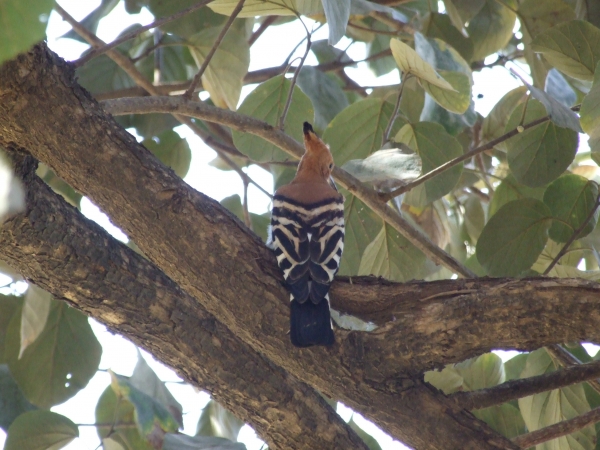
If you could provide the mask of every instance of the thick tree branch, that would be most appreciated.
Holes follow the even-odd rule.
[[[398,350],[387,351],[401,342],[387,342],[385,334],[337,331],[339,344],[329,349],[298,350],[292,347],[284,333],[288,328],[288,299],[272,252],[265,247],[236,219],[216,202],[194,191],[161,164],[131,136],[110,118],[76,82],[71,68],[40,44],[30,52],[3,66],[0,73],[0,124],[0,145],[26,148],[51,167],[70,184],[92,198],[138,245],[147,256],[234,333],[279,366],[331,397],[341,400],[373,420],[394,436],[419,449],[445,449],[450,441],[458,448],[471,449],[514,448],[511,443],[437,392],[405,373],[409,356],[400,345]]]
[[[110,100],[103,102],[104,107],[113,114],[139,114],[157,112],[185,115],[222,124],[238,130],[255,134],[276,145],[291,155],[300,158],[304,152],[302,146],[292,138],[267,123],[257,119],[234,112],[218,108],[198,102],[190,102],[177,97],[152,97],[148,98],[131,98],[115,100]],[[442,265],[463,276],[474,277],[474,273],[432,242],[428,237],[418,230],[399,214],[379,198],[378,194],[373,190],[367,187],[349,173],[336,166],[331,175],[345,188],[355,195],[377,214],[405,237],[435,263]]]
[[[449,397],[458,403],[457,404],[466,409],[479,409],[507,402],[511,400],[528,396],[547,391],[561,388],[577,383],[594,379],[600,377],[600,361],[589,363],[570,367],[550,373],[523,379],[512,380],[491,388],[468,392],[457,392]]]
[[[31,156],[17,156],[18,163],[17,172],[22,178],[27,194],[27,210],[6,221],[0,229],[0,257],[21,272],[23,276],[93,317],[152,353],[173,368],[186,380],[196,386],[206,390],[243,420],[252,424],[260,435],[274,448],[361,448],[367,448],[360,439],[313,389],[288,374],[257,353],[233,334],[149,261],[115,239],[68,204],[35,175],[36,164]]]

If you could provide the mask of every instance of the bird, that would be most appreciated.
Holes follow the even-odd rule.
[[[344,198],[338,191],[331,176],[334,163],[329,147],[317,136],[309,122],[303,122],[305,152],[299,163],[295,177],[290,183],[279,188],[274,193],[269,244],[274,251],[280,269],[283,273],[285,284],[290,293],[290,342],[296,347],[331,346],[335,341],[330,311],[329,288],[338,270],[344,246]]]

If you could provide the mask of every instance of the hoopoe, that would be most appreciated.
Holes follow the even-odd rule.
[[[333,344],[334,337],[329,306],[329,287],[339,267],[344,245],[344,197],[339,194],[331,177],[333,159],[328,147],[314,132],[310,123],[304,122],[304,142],[306,151],[299,164],[295,178],[288,184],[279,188],[274,194],[271,226],[270,241],[290,293],[291,306],[290,321],[291,343],[298,347]]]

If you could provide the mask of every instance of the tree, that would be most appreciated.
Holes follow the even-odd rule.
[[[134,27],[106,45],[93,34],[99,22],[118,2],[106,1],[80,24],[53,2],[31,1],[24,10],[9,0],[0,5],[3,27],[0,31],[0,144],[11,159],[17,188],[9,189],[10,205],[24,206],[0,227],[0,258],[35,287],[24,298],[3,296],[0,306],[2,404],[1,425],[8,433],[7,448],[21,448],[40,438],[40,448],[58,448],[77,435],[77,426],[64,417],[46,410],[82,389],[98,366],[100,351],[83,312],[152,353],[190,383],[211,393],[216,402],[206,414],[223,415],[222,406],[255,429],[272,448],[369,448],[363,432],[340,419],[325,398],[346,403],[398,439],[417,449],[597,448],[595,423],[600,420],[600,369],[579,343],[599,340],[600,270],[596,251],[599,196],[596,175],[600,129],[597,104],[600,51],[600,11],[593,1],[445,0],[443,12],[435,1],[232,1],[124,2],[129,14],[146,6],[159,20],[147,27]],[[303,120],[313,121],[335,157],[334,177],[344,192],[347,235],[341,274],[332,289],[332,307],[341,314],[333,348],[293,349],[287,340],[288,300],[275,259],[259,238],[268,217],[249,213],[246,201],[231,197],[221,204],[188,187],[181,179],[189,167],[190,149],[172,128],[184,123],[219,154],[215,165],[238,173],[246,185],[254,182],[241,168],[255,163],[272,173],[276,187],[290,179],[303,149],[298,142]],[[131,379],[114,375],[97,408],[98,430],[108,448],[207,448],[208,438],[177,435],[182,413],[165,388],[141,361]],[[313,42],[308,28],[301,58],[249,73],[249,49],[267,28],[307,17],[328,22],[329,40]],[[485,118],[474,112],[473,72],[514,62],[531,71],[531,80],[505,95]],[[38,16],[56,10],[92,48],[73,64],[64,61],[39,42],[45,29]],[[353,81],[343,70],[357,63],[334,46],[343,36],[368,45],[367,64],[378,76],[399,69],[400,84],[372,90]],[[85,219],[76,209],[82,194],[94,200],[136,244],[128,248]],[[516,349],[524,352],[504,364],[491,349]],[[259,84],[236,110],[243,84]],[[582,130],[589,136],[589,152],[578,147]],[[303,65],[309,50],[318,58],[318,66]],[[140,144],[124,128],[133,128],[145,140]],[[197,92],[207,92],[210,100],[200,101]],[[223,448],[236,448],[232,442],[218,441]]]

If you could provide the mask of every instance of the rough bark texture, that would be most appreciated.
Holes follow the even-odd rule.
[[[24,277],[93,317],[152,353],[193,384],[209,391],[217,400],[254,427],[272,448],[305,448],[368,449],[365,445],[318,393],[257,353],[233,334],[149,261],[112,237],[69,205],[35,175],[35,159],[14,155],[18,161],[17,172],[23,179],[27,194],[27,208],[25,212],[7,220],[0,229],[0,258],[19,270]]]
[[[285,334],[288,326],[287,297],[272,253],[234,217],[214,201],[190,189],[102,111],[89,94],[78,86],[69,67],[42,45],[0,68],[0,146],[26,149],[105,210],[155,264],[207,310],[201,315],[197,306],[185,311],[186,317],[164,313],[162,305],[149,301],[106,304],[106,318],[115,330],[135,336],[160,359],[168,363],[169,344],[155,341],[151,334],[172,327],[176,318],[182,346],[171,351],[189,350],[192,341],[206,342],[221,323],[240,339],[288,373],[365,414],[397,438],[414,447],[428,449],[460,449],[516,448],[510,443],[441,394],[420,382],[421,371],[471,357],[493,348],[534,349],[546,344],[578,340],[598,340],[600,316],[600,285],[579,280],[467,280],[399,285],[379,280],[353,279],[353,284],[337,282],[332,291],[333,303],[339,309],[374,321],[381,326],[373,333],[336,331],[338,343],[331,349],[298,350],[291,347]],[[26,259],[23,266],[38,283],[50,285],[50,279],[59,278],[66,288],[65,298],[78,290],[73,271],[56,270],[50,278],[46,275],[59,258],[45,262],[41,252],[21,250],[13,264]],[[239,374],[247,374],[246,368],[216,371],[220,382],[234,384]],[[260,399],[261,392],[251,385],[237,386],[241,395]],[[193,376],[196,369],[188,360],[185,367],[177,366],[182,373]],[[21,244],[14,239],[9,247],[17,250]],[[135,322],[125,318],[138,316]]]

